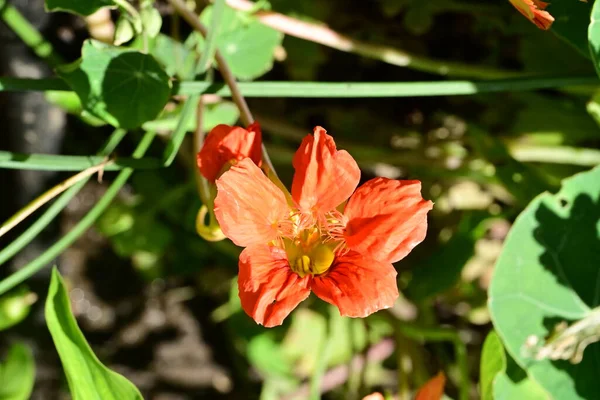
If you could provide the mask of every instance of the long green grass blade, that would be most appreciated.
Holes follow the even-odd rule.
[[[88,213],[81,219],[77,225],[57,242],[42,254],[32,261],[5,279],[0,282],[0,295],[15,287],[33,275],[51,262],[89,228],[109,205],[129,178],[133,172],[133,168],[127,168],[120,172],[102,197]],[[144,136],[134,151],[133,158],[141,158],[146,152],[155,136],[154,132],[146,132]]]
[[[25,154],[0,151],[0,168],[11,169],[25,169],[38,170],[61,171],[80,171],[98,164],[104,160],[106,156],[78,156],[62,155],[40,154]],[[137,159],[125,157],[123,158],[116,158],[113,163],[106,166],[105,171],[112,171],[121,170],[125,168],[146,169],[159,168],[163,166],[163,161],[152,158]]]
[[[329,98],[408,97],[470,95],[481,93],[513,91],[524,91],[585,85],[600,86],[600,79],[595,76],[577,76],[573,77],[526,78],[483,81],[439,81],[417,82],[262,82],[242,82],[238,83],[241,92],[246,97],[317,98]],[[46,79],[42,80],[9,78],[0,78],[0,91],[51,90],[70,90],[67,85],[58,79]],[[209,94],[215,94],[226,97],[231,94],[225,83],[219,82],[212,83],[201,81],[182,81],[174,83],[173,94],[178,95]]]
[[[185,103],[177,124],[165,149],[163,156],[163,165],[166,167],[170,166],[175,158],[179,149],[182,144],[187,132],[187,128],[189,125],[189,119],[194,117],[194,111],[198,105],[199,95],[192,95],[187,99]]]
[[[215,0],[212,9],[212,18],[210,27],[207,34],[203,51],[197,67],[196,73],[201,74],[205,72],[209,67],[214,58],[217,48],[217,40],[223,13],[225,9],[225,0]]]
[[[42,215],[23,233],[6,247],[0,251],[0,265],[4,264],[7,260],[11,258],[32,241],[40,232],[46,228],[49,224],[67,205],[70,201],[83,187],[89,179],[89,178],[78,183],[66,191],[54,201]],[[99,152],[99,156],[102,157],[112,153],[124,137],[127,131],[121,129],[116,129]]]

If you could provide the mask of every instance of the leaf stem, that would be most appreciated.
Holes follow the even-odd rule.
[[[103,170],[105,166],[111,163],[113,161],[107,159],[101,163],[92,167],[88,168],[69,178],[48,190],[39,196],[20,210],[0,226],[0,237],[1,237],[34,212],[60,194],[77,183],[94,174]]]
[[[54,67],[65,62],[55,51],[53,47],[27,19],[12,5],[6,0],[0,0],[0,19],[38,56],[47,62],[50,66]]]
[[[460,373],[461,379],[459,386],[459,400],[469,400],[469,374],[466,345],[460,337],[459,333],[455,330],[449,328],[437,327],[426,328],[398,320],[395,316],[388,312],[386,315],[395,327],[395,329],[407,337],[419,341],[423,341],[440,342],[447,341],[452,343],[454,348],[456,360]]]
[[[240,111],[240,118],[243,124],[247,126],[253,123],[254,119],[244,98],[240,90],[236,80],[219,50],[215,50],[215,58],[219,70],[229,89],[232,99]],[[183,0],[168,0],[177,12],[192,28],[199,32],[202,36],[206,38],[208,34],[206,27],[200,21],[199,16],[189,9]],[[262,146],[262,157],[264,162],[271,171],[275,174],[275,169],[263,143]]]
[[[31,226],[16,239],[0,251],[0,265],[4,264],[6,261],[12,257],[28,244],[66,207],[69,202],[83,187],[89,178],[86,178],[76,184],[65,192],[55,201],[48,208]],[[104,157],[112,153],[117,146],[125,136],[126,131],[122,129],[116,129],[112,134],[99,152],[99,156]]]
[[[425,57],[412,54],[403,50],[392,47],[360,41],[341,34],[331,29],[323,23],[312,23],[303,21],[278,13],[270,11],[258,11],[254,15],[263,24],[288,35],[327,46],[341,51],[359,54],[366,57],[376,59],[394,65],[445,76],[471,77],[481,79],[494,79],[521,76],[525,74],[515,71],[508,71],[487,67],[470,65],[463,63],[430,59]],[[251,11],[254,6],[253,2],[246,0],[226,0],[228,6],[241,11]]]
[[[5,293],[30,277],[46,266],[87,230],[110,204],[121,188],[129,178],[133,172],[133,168],[127,168],[120,172],[102,197],[94,206],[79,222],[76,226],[42,254],[35,259],[19,269],[8,277],[0,282],[0,295]],[[133,157],[140,158],[145,154],[155,136],[154,132],[146,132],[134,152]]]

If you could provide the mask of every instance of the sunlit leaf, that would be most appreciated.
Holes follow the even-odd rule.
[[[18,289],[0,297],[0,331],[1,331],[17,324],[23,320],[29,313],[31,306],[37,299],[36,294],[24,289]]]
[[[480,388],[481,400],[508,399],[549,400],[548,395],[534,381],[527,377],[526,373],[518,366],[506,352],[497,334],[493,331],[488,334],[484,343],[482,351],[480,367]]]
[[[225,7],[220,28],[220,33],[217,39],[217,47],[227,62],[233,74],[238,78],[244,80],[255,79],[270,70],[273,66],[275,49],[282,43],[283,34],[254,20],[231,8]],[[200,17],[205,26],[211,23],[212,7],[207,7]],[[202,46],[204,42],[200,35],[196,35],[197,43]]]
[[[600,349],[600,345],[596,342],[587,348],[580,363],[576,365],[566,361],[535,360],[527,346],[530,337],[545,338],[553,331],[557,324],[581,319],[590,315],[592,309],[600,305],[598,271],[600,263],[600,167],[565,180],[561,190],[555,194],[545,193],[534,199],[517,219],[506,240],[503,251],[497,263],[489,292],[489,305],[494,325],[508,351],[518,364],[555,399],[584,399],[597,397],[596,377],[600,371],[600,367],[596,362]]]
[[[153,57],[136,51],[118,48],[92,40],[87,40],[83,46],[81,59],[72,64],[58,68],[57,72],[78,95],[85,110],[117,127],[128,128],[137,128],[143,123],[156,117],[167,102],[170,95],[171,84],[167,75]]]
[[[23,344],[14,344],[10,349],[6,358],[0,365],[0,399],[5,400],[25,400],[29,399],[34,385],[35,375],[35,365],[33,356],[31,350]]]
[[[62,363],[67,379],[73,400],[143,400],[142,396],[134,385],[121,375],[105,367],[98,359],[91,349],[72,315],[69,298],[64,284],[58,270],[54,267],[45,308],[46,321]]]
[[[113,0],[46,0],[45,4],[47,11],[65,11],[85,16],[91,15],[102,7],[112,6],[116,5]]]

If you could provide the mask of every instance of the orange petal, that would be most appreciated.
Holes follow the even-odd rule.
[[[243,128],[221,124],[212,129],[206,138],[201,150],[197,155],[197,164],[203,176],[209,181],[214,182],[218,177],[224,166],[231,161],[239,161],[247,157],[251,158],[254,163],[260,166],[261,160],[261,131],[258,123],[254,123],[249,126],[247,130]]]
[[[244,247],[256,244],[266,244],[278,236],[278,222],[289,218],[289,209],[283,192],[272,183],[254,163],[251,159],[246,158],[226,172],[216,181],[217,193],[214,203],[214,211],[223,233],[237,245]]]
[[[293,159],[293,164],[295,171],[292,187],[292,197],[298,205],[301,211],[319,211],[324,212],[331,211],[348,199],[357,186],[360,179],[360,170],[354,159],[345,151],[338,151],[332,137],[328,135],[322,127],[314,127],[314,135],[307,135],[300,146]]]
[[[345,233],[346,242],[349,248],[353,250],[379,260],[392,263],[404,258],[411,250],[425,238],[427,227],[427,212],[432,209],[433,205],[432,201],[425,201],[421,196],[421,185],[420,181],[398,180],[393,180],[385,178],[375,178],[360,186],[349,201],[344,211],[344,215],[348,218]]]
[[[446,379],[444,373],[440,371],[437,375],[429,380],[421,387],[416,395],[415,400],[439,400],[443,397],[444,393],[444,387]]]
[[[549,30],[555,19],[551,14],[544,10],[547,6],[549,4],[539,0],[509,0],[516,9],[539,28],[545,30]]]
[[[352,251],[336,258],[333,264],[325,274],[313,277],[312,290],[319,298],[338,307],[342,316],[357,317],[365,317],[379,310],[392,307],[395,301],[399,296],[396,279],[397,272],[390,263],[385,263],[365,257],[358,253]]]
[[[283,321],[296,306],[310,295],[310,274],[302,278],[291,270],[287,258],[286,252],[281,248],[263,245],[247,247],[240,255],[238,283],[239,293],[242,306],[246,313],[250,316],[259,324],[269,327],[281,325]]]

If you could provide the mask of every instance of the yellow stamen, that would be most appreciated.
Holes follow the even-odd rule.
[[[307,252],[292,244],[291,246],[288,246],[288,256],[290,261],[290,265],[293,271],[297,273],[302,278],[308,274],[317,275],[325,273],[329,269],[333,262],[334,258],[334,253],[330,246],[319,244],[313,247]]]

